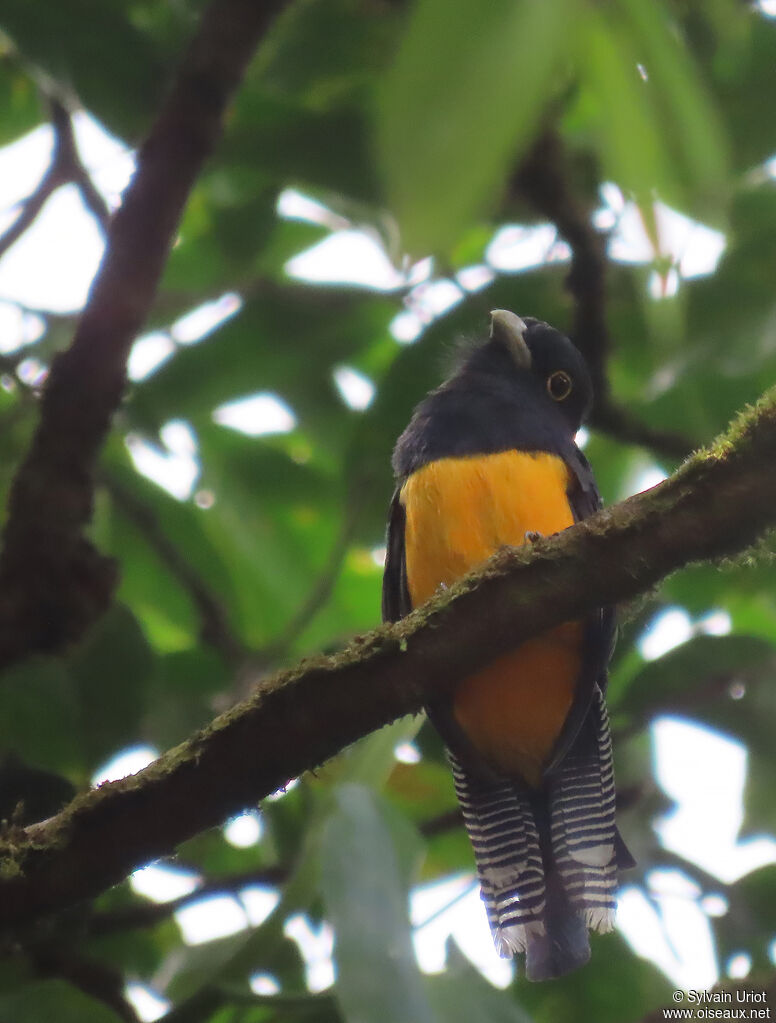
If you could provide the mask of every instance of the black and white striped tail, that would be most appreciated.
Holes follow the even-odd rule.
[[[455,786],[467,830],[474,850],[481,891],[497,950],[501,956],[508,958],[526,950],[532,936],[538,936],[545,933],[544,914],[546,899],[544,872],[539,837],[527,795],[507,779],[482,779],[469,773],[449,751]]]
[[[526,953],[526,976],[534,981],[559,976],[585,963],[589,958],[588,928],[603,932],[613,929],[618,865],[627,866],[628,855],[616,831],[614,780],[608,718],[602,694],[597,686],[590,712],[571,749],[542,790],[530,790],[511,779],[474,775],[450,752],[456,790],[475,855],[482,895],[498,953],[507,958]]]
[[[550,817],[553,860],[569,903],[582,916],[588,928],[604,933],[613,930],[616,906],[617,870],[617,834],[615,818],[615,792],[611,740],[608,716],[602,692],[596,686],[589,714],[571,749],[560,765],[550,785]]]

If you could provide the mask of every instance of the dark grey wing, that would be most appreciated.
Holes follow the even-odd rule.
[[[404,535],[406,518],[405,511],[400,499],[400,492],[398,487],[391,500],[386,540],[386,556],[383,580],[382,597],[382,617],[384,622],[395,622],[409,613],[412,608],[407,582]]]
[[[607,681],[607,668],[613,649],[616,636],[616,625],[613,607],[603,607],[593,613],[586,619],[583,660],[574,700],[568,716],[544,773],[551,773],[561,762],[568,752],[588,715],[596,686],[605,693]],[[602,503],[590,466],[584,455],[575,445],[563,454],[571,473],[571,479],[568,496],[576,523],[600,510]]]

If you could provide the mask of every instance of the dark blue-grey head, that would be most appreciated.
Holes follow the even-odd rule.
[[[538,403],[561,413],[572,433],[576,432],[589,413],[593,398],[592,381],[583,357],[568,338],[544,322],[531,318],[523,319],[508,310],[493,310],[491,314],[490,340],[469,354],[465,366],[469,371],[496,373],[513,382],[522,390],[527,389]]]

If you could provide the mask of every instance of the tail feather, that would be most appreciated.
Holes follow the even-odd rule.
[[[552,868],[547,874],[547,902],[545,914],[546,922],[545,934],[529,942],[526,951],[526,978],[532,982],[560,977],[584,965],[589,961],[591,953],[586,922],[571,906],[557,872]]]
[[[457,794],[475,854],[482,896],[498,953],[506,959],[525,952],[527,978],[534,981],[560,976],[586,963],[590,956],[588,929],[604,932],[613,929],[618,866],[629,865],[630,856],[616,829],[614,780],[608,719],[602,693],[596,688],[590,713],[574,744],[543,790],[531,790],[510,778],[485,778],[468,771],[453,753],[449,754]]]
[[[584,727],[551,783],[550,794],[551,841],[554,861],[570,903],[583,917],[588,927],[603,933],[613,929],[616,903],[617,874],[615,806],[615,795],[611,740],[607,712],[601,691],[596,687],[590,713]]]
[[[545,889],[543,864],[537,829],[526,796],[508,779],[483,780],[467,772],[453,754],[449,753],[456,790],[475,855],[482,894],[497,949],[502,956],[509,957],[525,950],[531,936],[544,932]]]

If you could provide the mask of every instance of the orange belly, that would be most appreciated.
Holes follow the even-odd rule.
[[[442,459],[422,467],[405,482],[400,495],[406,512],[405,543],[408,585],[413,607],[430,598],[440,586],[446,586],[485,560],[501,546],[523,544],[528,531],[552,534],[574,523],[567,496],[568,472],[562,460],[549,454],[510,451],[486,456]],[[580,667],[582,632],[580,623],[566,623],[523,644],[458,685],[452,707],[458,723],[483,757],[506,773],[520,775],[531,784],[539,784],[542,767],[551,752],[571,706]]]

